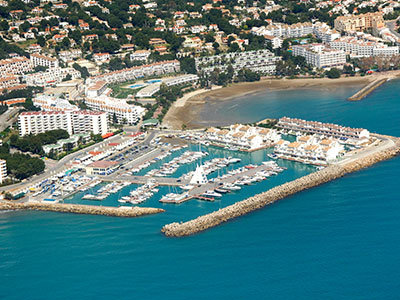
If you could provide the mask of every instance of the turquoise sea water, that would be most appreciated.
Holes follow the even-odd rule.
[[[167,213],[132,219],[36,212],[9,212],[0,214],[0,299],[267,299],[398,299],[400,284],[398,273],[400,266],[400,219],[399,180],[400,158],[396,158],[321,186],[293,196],[273,205],[198,235],[179,239],[164,238],[159,229],[166,223],[188,219],[229,204],[284,181],[311,172],[306,166],[294,165],[282,174],[259,185],[249,187],[242,193],[229,196],[213,203],[194,201],[178,206],[166,205]],[[289,116],[336,122],[351,126],[367,127],[372,131],[400,136],[400,81],[392,81],[380,88],[362,102],[352,103],[343,100],[354,91],[346,88],[333,93],[317,92],[312,90],[290,91],[244,99],[241,106],[225,104],[215,110],[217,114],[229,109],[230,120],[253,121],[268,117]],[[243,159],[258,162],[257,155]],[[149,205],[157,205],[156,199],[150,199]]]

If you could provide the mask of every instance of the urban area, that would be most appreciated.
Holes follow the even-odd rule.
[[[118,0],[78,1],[0,0],[0,127],[1,133],[0,156],[0,188],[2,199],[33,203],[60,204],[80,192],[84,203],[95,204],[131,186],[135,186],[118,198],[118,205],[126,211],[156,195],[162,203],[180,203],[194,199],[212,201],[284,172],[287,168],[282,162],[289,161],[309,165],[319,171],[332,165],[344,165],[373,152],[393,146],[393,139],[371,133],[366,129],[283,116],[251,124],[233,124],[223,127],[193,128],[170,128],[162,122],[169,109],[178,101],[195,93],[244,82],[254,82],[264,78],[274,79],[362,77],[400,69],[400,1],[333,0],[327,1],[305,0],[294,1],[280,0],[213,0],[187,1]],[[243,160],[243,153],[265,150],[264,160],[259,164],[249,164]],[[374,82],[363,93],[367,93],[382,81]],[[160,193],[163,186],[169,186],[168,193]]]

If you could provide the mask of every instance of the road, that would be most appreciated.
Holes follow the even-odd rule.
[[[22,182],[11,185],[0,187],[0,191],[6,191],[12,192],[17,191],[24,190],[33,185],[42,181],[46,178],[58,173],[65,171],[71,167],[71,163],[77,158],[82,155],[86,154],[87,152],[104,148],[108,143],[115,141],[121,138],[121,135],[116,135],[108,139],[73,153],[66,156],[60,160],[53,166],[45,170],[42,174],[31,177]]]
[[[19,113],[19,108],[9,108],[6,112],[1,115],[0,116],[0,131],[2,131],[6,129],[8,127],[12,125],[15,121],[17,117],[18,111]]]
[[[105,140],[73,153],[68,155],[64,157],[60,160],[56,162],[56,164],[48,168],[40,175],[36,175],[21,182],[11,185],[0,187],[0,191],[11,192],[15,193],[16,192],[26,191],[30,187],[54,175],[65,171],[73,167],[72,162],[77,158],[85,155],[90,151],[102,151],[106,148],[109,143],[115,142],[129,138],[130,133],[134,132],[136,129],[136,127],[128,127],[126,129],[127,135],[124,136],[120,134],[116,135]],[[137,144],[133,145],[132,148],[136,145],[144,145],[149,146],[154,137],[158,134],[158,131],[152,131],[147,135],[145,139]],[[115,153],[114,156],[127,150],[125,149]]]
[[[393,34],[399,38],[400,38],[400,33],[398,33],[395,29],[396,25],[396,21],[398,20],[393,20],[395,21],[389,21],[385,22],[385,23],[389,29]]]

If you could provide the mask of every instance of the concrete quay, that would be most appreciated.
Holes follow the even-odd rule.
[[[312,188],[344,176],[351,173],[373,165],[379,162],[392,158],[400,153],[400,140],[392,137],[379,136],[381,140],[381,144],[373,149],[367,149],[350,160],[344,161],[336,165],[331,165],[322,170],[310,174],[278,186],[267,191],[213,212],[183,223],[173,223],[165,225],[161,230],[167,237],[181,237],[195,234],[213,227],[237,217],[241,216],[299,192]]]
[[[41,211],[48,211],[66,213],[83,214],[96,215],[100,215],[118,217],[136,217],[164,212],[165,210],[159,208],[141,207],[114,207],[104,206],[86,205],[72,204],[54,203],[32,202],[27,202],[23,203],[10,201],[2,201],[0,204],[0,211],[30,210]]]
[[[382,79],[377,79],[370,83],[364,87],[359,91],[352,96],[347,99],[350,101],[357,101],[361,100],[377,88],[385,83],[388,79],[389,78],[386,78]]]

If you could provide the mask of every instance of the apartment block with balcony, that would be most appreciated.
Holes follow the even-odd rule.
[[[330,48],[323,44],[308,44],[304,45],[297,45],[293,46],[293,56],[301,56],[305,58],[307,63],[313,65],[314,67],[321,68],[342,67],[346,62],[346,53],[341,50],[337,50]]]
[[[37,112],[24,112],[19,115],[19,134],[22,136],[30,134],[37,134],[56,129],[64,129],[70,134],[90,133],[102,135],[108,133],[107,117],[106,113],[102,112],[82,111],[67,112],[63,111],[41,111]]]

